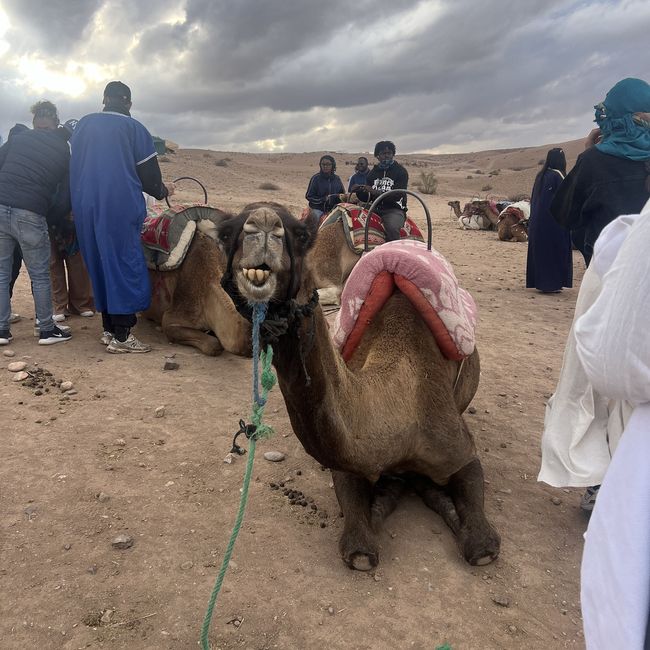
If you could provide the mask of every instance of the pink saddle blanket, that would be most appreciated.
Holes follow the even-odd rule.
[[[435,249],[428,251],[426,245],[420,242],[399,240],[386,243],[363,255],[349,276],[341,296],[341,306],[332,333],[333,342],[341,352],[346,362],[351,357],[365,330],[396,288],[406,295],[422,316],[435,338],[442,352],[448,359],[461,360],[474,352],[477,315],[476,305],[470,293],[459,286],[457,279],[449,262]]]

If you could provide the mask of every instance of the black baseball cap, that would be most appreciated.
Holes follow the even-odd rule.
[[[106,85],[104,92],[104,97],[109,97],[121,100],[127,102],[131,102],[131,90],[127,85],[120,81],[111,81]]]

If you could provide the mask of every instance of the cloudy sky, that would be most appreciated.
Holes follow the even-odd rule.
[[[4,137],[15,122],[30,122],[29,105],[45,97],[58,104],[62,120],[100,110],[102,89],[109,80],[120,79],[132,87],[133,113],[152,133],[178,142],[182,146],[234,151],[368,151],[380,139],[393,139],[399,152],[453,152],[547,144],[581,137],[592,128],[593,107],[619,79],[629,76],[648,78],[648,34],[650,3],[646,0],[609,1],[519,0],[158,0],[0,0],[0,132]]]

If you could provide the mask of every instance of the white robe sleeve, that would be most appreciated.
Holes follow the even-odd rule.
[[[627,400],[636,405],[650,401],[650,211],[647,207],[631,229],[611,265],[602,277],[602,290],[591,308],[577,321],[575,330],[577,351],[589,379],[598,392],[609,398]]]

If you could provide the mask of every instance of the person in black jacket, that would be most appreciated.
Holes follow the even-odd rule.
[[[39,344],[48,345],[68,340],[71,336],[57,327],[52,318],[52,304],[49,268],[50,246],[46,217],[58,186],[67,176],[70,156],[67,131],[58,128],[59,122],[56,108],[51,102],[43,101],[32,106],[34,130],[26,130],[12,136],[0,149],[0,345],[7,345],[13,338],[8,326],[11,315],[9,291],[15,247],[19,245],[31,279],[36,315],[40,329]]]
[[[608,92],[604,101],[596,106],[596,121],[599,128],[592,130],[585,143],[586,150],[579,156],[577,162],[559,188],[551,205],[551,213],[558,223],[571,232],[573,244],[583,255],[587,266],[590,262],[595,242],[603,228],[620,215],[639,213],[650,196],[650,85],[639,79],[628,78],[619,82]]]
[[[366,184],[358,187],[356,191],[357,197],[364,202],[373,201],[382,194],[391,190],[408,188],[408,171],[394,159],[397,147],[390,141],[380,141],[375,145],[374,154],[379,161],[368,174]],[[386,241],[400,240],[400,231],[406,222],[407,201],[406,194],[398,194],[387,198],[379,203],[375,211],[382,219],[386,236]]]
[[[308,201],[309,207],[320,217],[325,212],[331,209],[338,201],[338,195],[344,193],[344,187],[339,176],[335,174],[336,168],[336,160],[330,155],[325,155],[320,158],[319,165],[319,172],[311,177],[305,197]]]

